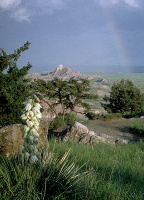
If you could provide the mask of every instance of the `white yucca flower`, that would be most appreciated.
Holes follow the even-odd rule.
[[[34,140],[34,137],[32,136],[28,136],[28,138],[31,144],[33,144]]]
[[[32,121],[39,123],[39,122],[36,116],[38,115],[34,113],[35,115],[32,119],[34,120]]]
[[[43,117],[42,116],[41,113],[37,114],[38,119],[39,118]]]
[[[30,162],[34,163],[34,162],[38,161],[38,159],[36,155],[38,154],[38,150],[36,147],[39,141],[39,135],[37,131],[38,131],[39,127],[39,120],[42,116],[40,111],[41,105],[38,103],[35,103],[34,100],[30,99],[30,100],[26,102],[25,107],[23,111],[23,115],[21,117],[25,122],[23,133],[24,143],[24,147],[23,151],[26,157],[29,158]],[[39,100],[36,96],[36,100],[39,102]]]
[[[39,141],[39,139],[38,138],[34,138],[33,142],[37,144]]]
[[[31,110],[32,107],[31,103],[27,103],[25,109],[26,110]]]
[[[28,145],[28,149],[31,153],[35,148],[35,146],[33,145]]]
[[[35,103],[34,106],[35,107],[36,107],[39,109],[43,107],[38,103]]]
[[[37,155],[38,151],[38,149],[34,149],[34,154]]]
[[[31,164],[32,163],[36,163],[38,160],[37,156],[33,155],[35,156],[31,156],[30,159]]]
[[[28,158],[30,157],[30,154],[27,152],[26,153],[25,151],[24,156]]]
[[[34,115],[33,111],[29,111],[28,115],[29,114],[32,118]]]
[[[27,117],[24,113],[22,116],[21,114],[21,119],[24,120],[28,119],[27,118]]]
[[[37,138],[39,138],[39,134],[37,132],[33,135]]]
[[[33,122],[31,121],[27,121],[27,126],[29,126],[31,128],[33,126]]]
[[[37,102],[40,102],[39,98],[35,95],[34,94],[34,98],[35,98]]]
[[[33,112],[34,110],[35,114],[40,113],[40,111],[37,107],[33,107],[32,110]]]
[[[33,135],[37,133],[37,132],[33,127],[30,131],[31,134]]]
[[[23,132],[23,138],[26,138],[27,136],[27,132]]]
[[[28,132],[30,129],[28,126],[24,125],[24,132]]]

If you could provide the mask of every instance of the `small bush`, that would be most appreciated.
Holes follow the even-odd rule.
[[[77,117],[76,113],[71,112],[67,114],[66,115],[63,120],[63,115],[62,114],[58,114],[54,120],[50,123],[49,128],[53,129],[57,129],[63,126],[70,124],[72,124],[76,121]]]
[[[136,121],[134,123],[130,124],[129,129],[132,133],[138,134],[140,136],[144,136],[144,119],[136,119]]]
[[[60,128],[60,127],[65,125],[65,122],[64,122],[62,114],[58,114],[53,120],[53,121],[50,122],[49,128],[52,129],[56,129]]]
[[[100,118],[100,115],[96,114],[92,112],[88,112],[85,114],[86,116],[89,120],[94,120]]]
[[[109,113],[107,114],[102,114],[101,117],[103,119],[108,119],[119,118],[123,116],[119,113]]]
[[[65,117],[65,118],[64,120],[66,124],[73,124],[77,119],[77,114],[73,112],[69,112]]]

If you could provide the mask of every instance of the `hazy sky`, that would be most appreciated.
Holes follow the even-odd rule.
[[[16,49],[21,46],[27,41],[31,42],[30,49],[21,55],[19,66],[26,65],[29,61],[33,66],[33,71],[50,71],[60,64],[71,68],[76,71],[99,71],[117,69],[120,71],[130,72],[131,70],[130,66],[136,66],[140,65],[144,66],[144,0],[0,0],[0,48],[2,48],[8,53],[12,53],[14,49]]]

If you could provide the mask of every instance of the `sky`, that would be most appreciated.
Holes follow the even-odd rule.
[[[61,64],[70,68],[75,71],[88,72],[130,72],[140,66],[144,67],[144,0],[0,0],[0,48],[4,49],[7,53],[11,53],[28,41],[31,43],[29,49],[22,54],[18,62],[20,68],[29,62],[33,65],[31,71],[36,72],[46,72],[53,71],[57,66]]]

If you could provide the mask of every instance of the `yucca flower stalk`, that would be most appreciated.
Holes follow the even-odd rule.
[[[23,150],[24,156],[32,163],[34,163],[38,161],[38,152],[37,145],[39,141],[39,136],[38,132],[39,126],[39,122],[42,115],[41,114],[40,110],[41,106],[38,102],[39,102],[39,100],[35,95],[33,99],[29,99],[25,104],[25,109],[24,107],[23,113],[21,117],[21,120],[22,118],[24,124],[23,131],[23,140],[24,138]]]

